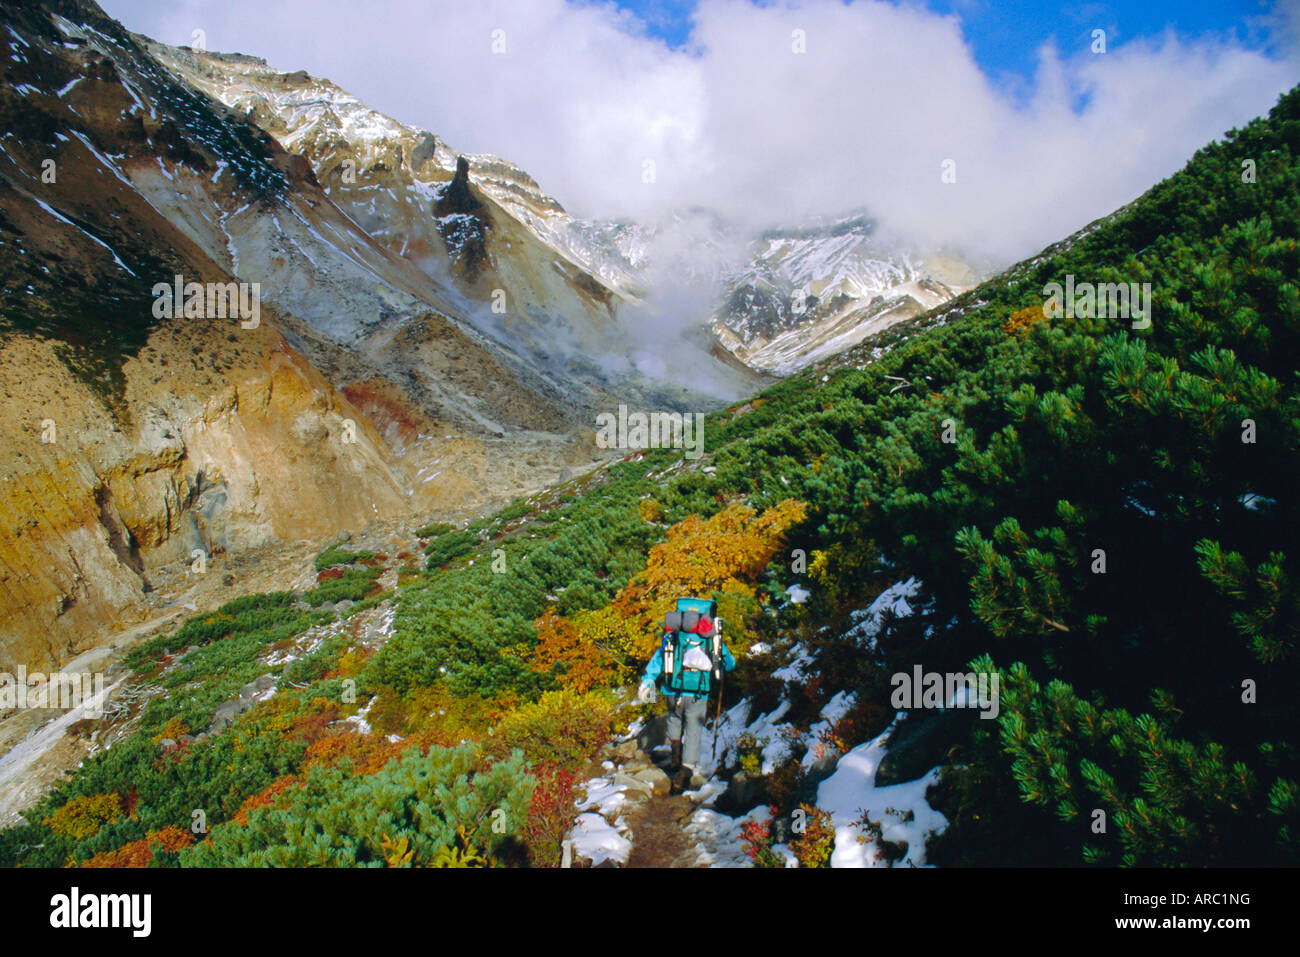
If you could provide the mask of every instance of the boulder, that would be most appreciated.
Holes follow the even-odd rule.
[[[251,698],[274,688],[275,684],[275,680],[272,675],[267,674],[261,676],[246,684],[240,689],[239,698]]]
[[[953,708],[944,710],[913,711],[891,732],[889,748],[877,771],[875,782],[877,787],[889,786],[923,777],[932,767],[942,764],[949,749],[955,744],[968,738],[972,721],[977,720],[978,710]]]
[[[757,795],[755,785],[744,771],[737,771],[728,782],[727,787],[716,803],[717,808],[727,814],[739,814],[753,807],[757,800]]]
[[[238,699],[222,703],[215,711],[208,732],[214,732],[229,726],[244,709]]]
[[[667,796],[671,790],[671,781],[667,774],[659,768],[651,767],[637,772],[630,776],[649,785],[656,796]]]
[[[610,750],[609,756],[614,760],[629,761],[633,759],[638,751],[637,742],[633,740],[620,743],[613,746]]]
[[[612,775],[608,778],[613,784],[629,787],[638,788],[651,792],[653,788],[651,783],[631,774],[619,772]]]

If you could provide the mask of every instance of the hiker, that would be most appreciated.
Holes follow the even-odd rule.
[[[716,603],[699,599],[679,599],[677,611],[666,615],[664,634],[660,646],[646,667],[637,696],[637,702],[646,703],[652,700],[657,686],[669,698],[668,735],[671,752],[672,791],[676,793],[686,789],[693,777],[699,761],[702,732],[707,713],[712,680],[735,668],[735,659],[722,640],[721,625],[716,616]]]

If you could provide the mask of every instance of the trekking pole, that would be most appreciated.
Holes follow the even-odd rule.
[[[717,744],[726,668],[722,667],[721,659],[722,633],[723,623],[718,617],[715,622],[714,651],[714,661],[718,679],[718,697],[716,709],[712,748],[712,758],[716,770],[717,752]]]

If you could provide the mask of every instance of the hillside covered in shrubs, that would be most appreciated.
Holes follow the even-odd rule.
[[[918,772],[943,765],[928,799],[950,822],[928,850],[938,865],[1293,865],[1300,862],[1300,757],[1296,753],[1300,551],[1300,90],[1292,90],[1269,115],[1199,151],[1186,168],[1119,212],[944,306],[735,407],[708,416],[703,459],[650,450],[469,525],[423,527],[423,561],[330,548],[318,558],[315,589],[243,598],[133,652],[134,680],[160,688],[124,739],[97,754],[0,838],[0,864],[555,865],[573,817],[573,787],[596,750],[638,712],[620,698],[656,644],[656,624],[679,594],[716,595],[739,664],[723,703],[793,701],[785,719],[807,730],[833,695],[851,690],[855,702],[825,737],[839,754],[876,736],[892,722],[891,675],[902,672],[997,672],[1002,690],[998,719],[937,722],[915,746]],[[1043,287],[1070,277],[1077,283],[1150,283],[1153,310],[1148,328],[1114,316],[1047,317]],[[858,613],[893,582],[920,581],[915,615],[887,620],[869,645],[847,638]],[[761,778],[755,796],[785,814],[810,799],[798,753]],[[213,730],[212,714],[267,674],[274,689]],[[799,645],[811,658],[813,679],[796,685],[773,676]],[[385,641],[358,643],[356,621],[381,622]],[[378,584],[387,569],[398,570],[395,589]],[[802,604],[788,600],[792,584],[809,592]]]

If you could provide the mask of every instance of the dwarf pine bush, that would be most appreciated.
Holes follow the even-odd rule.
[[[519,753],[494,763],[486,763],[480,745],[469,743],[455,748],[434,748],[424,755],[414,748],[373,775],[358,775],[345,765],[333,767],[313,766],[300,787],[287,789],[279,805],[250,810],[247,826],[231,822],[213,829],[210,839],[180,854],[182,866],[232,867],[257,866],[385,866],[385,846],[405,844],[412,866],[433,865],[444,848],[456,848],[458,828],[491,854],[520,839],[535,782]]]

